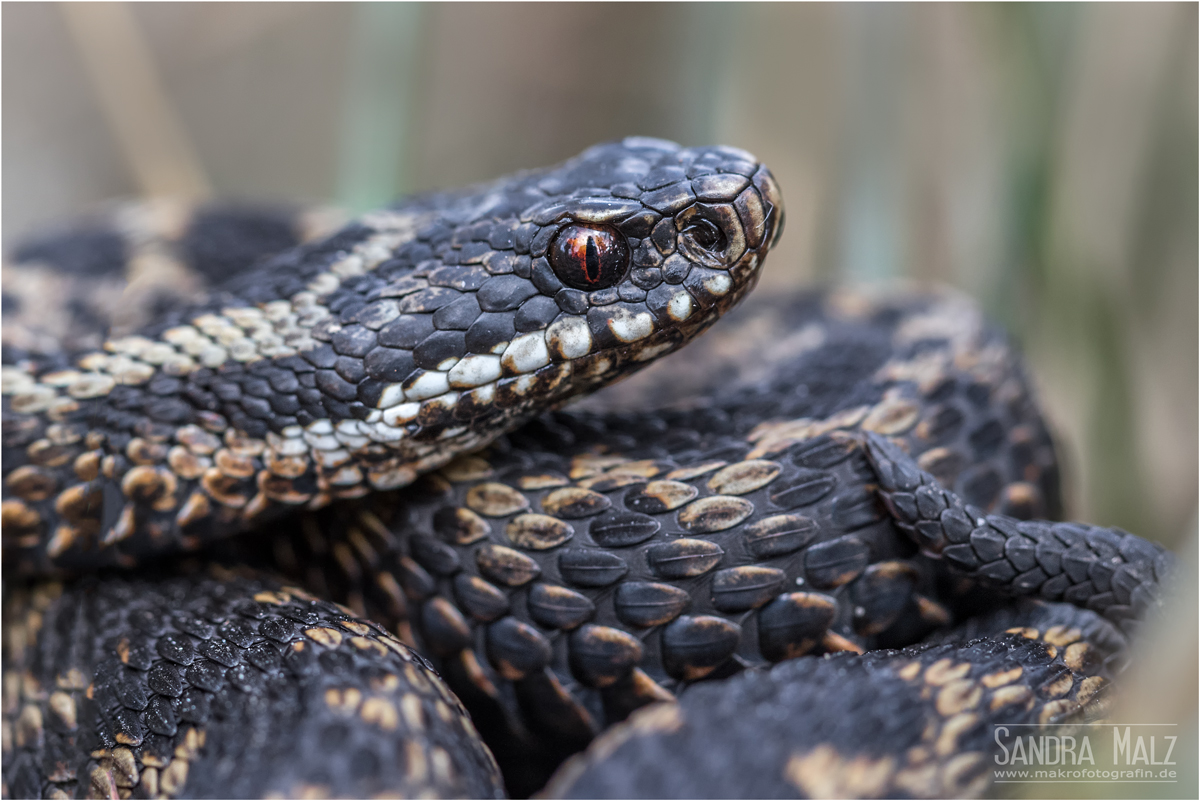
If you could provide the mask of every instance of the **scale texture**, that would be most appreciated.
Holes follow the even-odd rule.
[[[76,570],[133,563],[147,554],[190,548],[294,509],[399,486],[574,396],[621,377],[700,334],[756,283],[763,258],[782,226],[779,190],[769,172],[744,151],[721,147],[688,149],[661,140],[631,139],[595,147],[567,162],[454,193],[421,197],[361,218],[331,236],[267,257],[215,286],[202,301],[169,308],[132,334],[108,337],[97,351],[6,349],[3,379],[3,523],[6,552],[27,571]],[[29,258],[65,259],[46,246],[25,251]]]
[[[21,798],[372,796],[496,797],[503,794],[498,769],[457,699],[420,656],[375,625],[334,605],[271,581],[199,573],[162,579],[103,576],[69,585],[41,584],[9,591],[4,600],[5,796]]]
[[[4,271],[4,795],[13,797],[464,796],[529,795],[571,754],[547,792],[578,796],[977,795],[985,790],[988,723],[1060,721],[1099,713],[1137,620],[1154,612],[1173,557],[1125,532],[1050,521],[1062,514],[1054,449],[1014,350],[969,301],[949,293],[819,291],[762,298],[726,315],[753,286],[783,223],[779,190],[766,168],[742,151],[635,138],[593,148],[564,164],[449,193],[417,197],[333,231],[326,216],[281,209],[128,210],[24,245]],[[686,344],[724,315],[715,336],[568,411],[551,411]]]
[[[989,787],[994,743],[992,723],[1016,725],[1070,721],[1103,697],[1109,682],[1105,659],[1122,643],[1120,635],[1090,613],[1063,605],[1029,605],[1017,614],[991,620],[992,625],[1016,624],[1007,629],[989,627],[988,638],[925,645],[901,650],[792,660],[767,671],[746,673],[722,685],[699,685],[684,693],[678,703],[650,706],[605,734],[583,755],[566,764],[546,791],[550,798],[771,798],[890,797],[933,798],[979,796]]]
[[[961,297],[912,295],[877,301],[841,294],[811,293],[763,303],[752,301],[734,313],[729,328],[738,337],[744,320],[775,319],[778,346],[765,380],[739,379],[685,408],[639,413],[566,412],[544,417],[482,452],[458,460],[406,489],[331,509],[273,537],[229,541],[222,559],[277,570],[321,595],[349,605],[419,645],[466,704],[513,786],[536,788],[559,761],[640,706],[671,698],[685,686],[804,655],[910,645],[959,616],[958,600],[940,566],[924,556],[876,498],[876,475],[860,445],[863,432],[883,432],[904,442],[924,465],[986,508],[1028,516],[1058,507],[1053,450],[1017,362],[1004,339]],[[756,370],[740,357],[742,376]],[[973,603],[999,603],[995,594]]]

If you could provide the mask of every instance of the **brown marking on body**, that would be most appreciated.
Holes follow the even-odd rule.
[[[963,678],[968,675],[971,669],[970,663],[965,662],[954,665],[951,659],[943,658],[935,662],[925,670],[924,679],[927,684],[934,686],[940,686],[954,680]]]
[[[1104,677],[1098,676],[1091,676],[1082,680],[1076,695],[1076,699],[1082,704],[1086,704],[1105,688],[1108,682]]]
[[[561,487],[569,484],[569,479],[560,475],[548,474],[539,474],[522,476],[516,480],[517,486],[526,491],[533,491]]]
[[[843,652],[849,652],[859,654],[864,652],[863,647],[844,636],[828,630],[822,637],[821,642],[822,647],[825,651],[830,653]]]
[[[721,468],[728,464],[726,461],[711,461],[673,470],[667,473],[663,479],[674,481],[686,481],[692,479]]]
[[[487,482],[472,487],[466,494],[464,501],[467,507],[483,515],[490,517],[502,517],[522,511],[528,508],[529,502],[522,494],[506,485],[493,482]]]
[[[423,785],[428,779],[428,763],[422,745],[415,739],[410,739],[404,744],[405,760],[405,772],[410,782],[416,785]]]
[[[111,770],[107,770],[100,766],[93,768],[89,776],[88,797],[95,799],[119,799],[119,792]]]
[[[116,785],[120,788],[133,788],[138,786],[139,780],[139,772],[133,752],[127,748],[114,748],[111,753],[110,763],[112,772]]]
[[[828,744],[823,744],[805,753],[795,752],[788,760],[784,768],[784,778],[809,798],[853,798],[876,797],[886,794],[886,789],[895,769],[895,759],[890,756],[874,758],[865,755],[845,756]]]
[[[1076,713],[1082,706],[1076,701],[1068,699],[1060,699],[1049,702],[1045,705],[1039,715],[1038,721],[1043,724],[1055,722]]]
[[[500,692],[488,677],[477,658],[473,650],[468,649],[461,652],[457,657],[471,684],[491,698],[498,698]]]
[[[1075,671],[1083,671],[1088,663],[1091,662],[1090,652],[1090,648],[1088,644],[1083,642],[1073,642],[1065,648],[1063,659],[1064,663],[1070,668]]]
[[[722,531],[733,527],[747,519],[754,511],[753,503],[739,497],[717,495],[695,500],[677,512],[677,522],[689,532],[702,534]]]
[[[430,751],[429,757],[435,784],[441,787],[448,787],[452,785],[454,780],[454,772],[451,757],[445,749],[439,746],[434,746]]]
[[[23,465],[13,470],[5,480],[9,489],[23,500],[30,503],[36,503],[48,499],[57,490],[57,479],[52,472],[33,465]]]
[[[946,757],[958,751],[958,740],[960,736],[980,722],[977,714],[964,712],[954,715],[945,721],[934,744],[934,752],[941,757]]]
[[[1027,708],[1033,703],[1033,695],[1029,688],[1022,685],[1011,685],[1000,688],[993,692],[989,707],[990,711],[995,711],[1006,706],[1017,704],[1024,704]]]
[[[979,703],[983,694],[983,689],[975,682],[969,679],[958,679],[946,683],[937,695],[936,704],[936,709],[941,716],[948,717],[975,708]]]
[[[452,482],[462,482],[477,481],[489,477],[494,473],[493,469],[486,459],[476,455],[464,455],[456,458],[440,469],[440,474]]]
[[[89,484],[78,484],[64,489],[55,500],[55,509],[57,513],[69,522],[76,523],[87,520],[97,520],[102,502],[102,490]]]
[[[1070,691],[1074,685],[1074,677],[1072,673],[1067,672],[1051,682],[1044,685],[1040,688],[1043,695],[1047,697],[1053,698],[1064,695]]]
[[[185,528],[209,516],[212,512],[212,506],[208,496],[198,491],[193,491],[181,507],[175,518],[176,524],[181,528]]]
[[[942,788],[945,795],[972,798],[981,797],[990,780],[986,772],[981,772],[985,765],[985,755],[978,752],[968,752],[953,756],[945,762],[942,770],[943,774]]]
[[[506,535],[513,544],[525,549],[534,550],[546,550],[562,544],[574,536],[574,528],[569,524],[548,515],[529,513],[519,515],[509,522],[505,530]],[[605,501],[607,506],[607,499],[602,496],[597,496]]]
[[[883,401],[871,408],[860,424],[861,429],[889,436],[897,436],[907,431],[915,425],[921,413],[921,407],[911,400],[892,395],[891,397],[885,396]]]
[[[14,736],[14,740],[18,748],[25,748],[38,749],[42,748],[44,733],[42,712],[36,704],[27,704],[22,710],[16,721]]]
[[[185,758],[176,758],[164,769],[160,772],[159,781],[160,791],[169,797],[178,796],[183,790],[186,783],[189,767],[189,761]]]
[[[1020,666],[1016,666],[1007,670],[995,672],[981,677],[981,683],[986,687],[990,689],[994,689],[1010,683],[1020,678],[1023,673],[1023,668]]]
[[[399,721],[399,714],[391,701],[373,696],[364,702],[359,713],[364,722],[378,726],[386,731],[392,731],[396,729]]]
[[[15,530],[21,532],[35,530],[41,523],[41,517],[37,511],[31,508],[21,501],[10,499],[0,503],[0,526],[8,532]]]
[[[404,693],[400,701],[400,712],[409,731],[418,733],[424,729],[425,724],[421,698],[414,693]]]

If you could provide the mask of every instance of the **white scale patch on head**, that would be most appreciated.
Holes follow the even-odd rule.
[[[723,273],[710,277],[704,281],[704,288],[713,295],[718,297],[723,296],[729,291],[732,285],[732,281],[728,275]]]
[[[441,395],[449,391],[449,383],[446,373],[435,371],[427,371],[422,374],[405,389],[405,398],[410,401],[423,400]]]
[[[402,384],[398,383],[393,383],[385,386],[381,393],[380,398],[377,404],[377,408],[383,410],[390,409],[404,402],[405,396]]]
[[[696,304],[690,294],[684,290],[680,290],[673,295],[668,303],[667,312],[671,319],[676,322],[682,322],[688,319],[695,309]]]
[[[502,370],[500,357],[493,355],[468,355],[463,358],[448,372],[449,385],[456,388],[471,388],[494,381],[500,377]]]
[[[502,367],[516,374],[528,374],[550,363],[550,358],[545,339],[545,332],[538,331],[515,338],[509,345],[501,359]]]
[[[496,383],[492,382],[480,386],[473,389],[468,393],[475,404],[480,405],[489,405],[493,400],[495,395]]]
[[[546,332],[546,339],[550,347],[561,359],[576,359],[587,355],[592,351],[593,342],[587,323],[583,318],[571,316],[562,318],[550,325]]]
[[[415,420],[420,410],[420,404],[415,402],[408,402],[386,409],[383,413],[383,420],[384,424],[395,427],[400,427]]]
[[[649,336],[654,331],[653,318],[648,312],[630,313],[623,307],[618,306],[613,309],[612,315],[608,322],[609,329],[618,340],[627,343],[639,341]]]

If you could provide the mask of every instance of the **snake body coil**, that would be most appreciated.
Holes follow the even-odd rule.
[[[27,314],[38,280],[17,272],[23,312],[4,335],[5,796],[141,797],[378,794],[488,796],[535,791],[573,753],[547,792],[570,795],[942,795],[980,792],[990,722],[1052,722],[1088,713],[1102,697],[1136,619],[1154,609],[1171,557],[1124,532],[1032,520],[1060,513],[1054,451],[1015,354],[972,305],[947,294],[874,299],[835,291],[778,297],[742,307],[701,350],[706,371],[663,365],[584,410],[548,412],[574,396],[626,375],[704,331],[750,289],[783,221],[778,190],[769,173],[744,152],[627,138],[562,164],[459,192],[419,197],[321,238],[279,217],[215,213],[123,251],[102,235],[44,241],[21,252],[111,289],[118,254],[173,251],[210,289],[197,306],[126,271],[137,306],[120,322],[112,304],[94,307],[115,331],[98,346],[88,326]],[[57,583],[27,579],[112,567],[138,567]],[[312,241],[270,256],[272,238]],[[209,247],[223,230],[240,248]]]

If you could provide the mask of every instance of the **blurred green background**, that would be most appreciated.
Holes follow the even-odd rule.
[[[767,288],[829,280],[864,282],[902,278],[950,283],[975,296],[1021,342],[1062,451],[1068,514],[1081,520],[1121,526],[1185,551],[1193,565],[1197,492],[1197,174],[1197,6],[1193,4],[838,5],[614,4],[7,4],[3,6],[3,233],[6,240],[117,195],[161,194],[326,201],[359,211],[411,191],[462,184],[568,157],[591,143],[638,132],[695,144],[722,142],[749,149],[773,168],[787,197],[789,228],[763,279]],[[1195,678],[1172,701],[1196,713]],[[1195,600],[1180,623],[1195,636]],[[1195,645],[1182,656],[1194,676]]]

